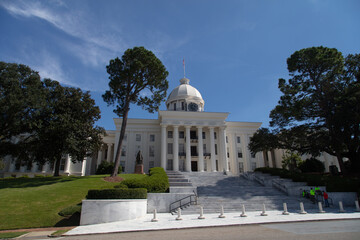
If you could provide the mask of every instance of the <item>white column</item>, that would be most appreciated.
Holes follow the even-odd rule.
[[[214,131],[214,127],[209,127],[210,131],[210,142],[211,158],[211,168],[212,172],[216,172],[217,171],[216,168],[216,161],[215,148]]]
[[[82,162],[82,165],[81,176],[85,176],[86,170],[86,163],[87,161],[85,157]]]
[[[192,126],[185,126],[186,130],[186,158],[185,167],[185,171],[190,172],[191,172],[191,155],[190,138],[190,127]]]
[[[227,151],[226,135],[226,131],[225,127],[220,127],[220,143],[222,151],[221,159],[223,166],[224,169],[227,173],[229,170],[228,162]]]
[[[173,146],[173,170],[175,171],[179,171],[179,145],[178,141],[179,139],[178,126],[174,126],[174,130],[173,141],[174,139]]]
[[[168,126],[164,125],[161,125],[161,167],[165,169],[163,170],[166,170],[166,140],[167,142],[166,135],[166,127]]]
[[[107,144],[107,162],[111,162],[111,152],[112,144]]]
[[[98,151],[97,166],[101,163],[102,159],[102,145]]]
[[[68,154],[67,153],[66,157],[64,169],[64,173],[66,174],[70,174],[70,155]]]
[[[198,156],[199,170],[200,172],[204,172],[204,164],[203,147],[203,143],[202,132],[202,128],[200,125],[198,128],[197,126],[198,132],[198,150],[199,158]]]
[[[249,171],[251,171],[251,159],[249,149],[248,151],[247,147],[249,143],[248,136],[247,134],[242,134],[241,137],[242,146],[244,162],[244,172]]]

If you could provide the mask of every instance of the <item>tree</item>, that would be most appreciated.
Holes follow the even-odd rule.
[[[88,92],[83,92],[79,89],[61,86],[58,82],[48,79],[41,81],[39,74],[28,67],[23,65],[0,62],[0,122],[0,156],[11,155],[16,158],[24,164],[30,164],[34,162],[41,164],[48,162],[55,165],[55,176],[59,175],[59,170],[61,158],[65,154],[70,154],[73,162],[82,160],[99,146],[101,142],[101,136],[103,129],[98,127],[94,127],[94,122],[100,118],[100,111]]]
[[[303,162],[299,154],[298,153],[287,150],[285,154],[282,157],[282,168],[284,169],[288,168],[290,172],[297,171],[299,167],[300,166],[301,166]]]
[[[279,141],[277,135],[269,130],[268,128],[259,128],[250,139],[250,143],[249,143],[248,147],[252,154],[262,151],[264,155],[266,164],[268,166],[269,159],[268,152],[274,150],[274,149],[279,148]],[[275,164],[273,161],[273,166],[275,166]]]
[[[109,105],[116,105],[114,111],[118,116],[122,118],[122,123],[115,159],[115,164],[113,172],[111,176],[117,176],[117,172],[120,162],[120,156],[122,144],[125,132],[130,104],[135,104],[152,113],[158,109],[161,103],[165,98],[168,85],[167,77],[168,73],[162,63],[151,51],[147,50],[143,47],[133,47],[135,48],[126,50],[121,59],[117,58],[113,59],[106,68],[110,78],[109,87],[110,89],[103,94],[103,99]],[[150,96],[139,94],[146,89],[150,92]]]
[[[55,163],[54,176],[59,176],[60,163],[64,154],[70,154],[72,162],[83,161],[85,157],[90,155],[98,149],[102,142],[100,134],[104,134],[104,130],[97,126],[94,127],[95,122],[100,118],[100,111],[88,92],[83,92],[80,88],[64,87],[57,82],[49,79],[45,79],[44,84],[46,91],[46,100],[48,103],[41,113],[42,125],[37,131],[33,133],[29,144],[33,160],[42,164],[46,162],[53,164]]]
[[[46,104],[44,96],[45,93],[43,87],[39,74],[31,69],[27,66],[19,64],[0,62],[0,144],[0,158],[9,154],[18,155],[24,148],[23,143],[19,137],[16,140],[18,144],[14,144],[14,137],[17,136],[23,135],[23,139],[26,139],[24,134],[28,135],[39,127],[39,118],[40,111]]]
[[[280,99],[277,106],[271,111],[270,115],[271,119],[270,126],[275,127],[280,134],[290,140],[286,147],[291,150],[298,150],[301,154],[310,153],[316,156],[321,152],[326,152],[337,157],[342,172],[346,175],[346,170],[343,163],[343,158],[347,156],[358,173],[360,169],[360,150],[359,146],[360,140],[359,130],[360,122],[359,114],[360,92],[359,73],[360,59],[359,55],[349,55],[345,60],[340,52],[333,48],[333,49],[322,47],[313,47],[297,51],[288,58],[287,61],[290,78],[289,80],[279,79],[279,89],[283,94]]]

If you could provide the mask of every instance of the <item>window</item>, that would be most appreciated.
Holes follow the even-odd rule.
[[[179,146],[179,156],[185,156],[185,148],[184,144],[180,143]]]
[[[122,172],[125,172],[125,161],[120,161],[120,165],[122,168]]]
[[[185,109],[184,102],[181,102],[181,109],[184,110]]]
[[[141,134],[136,134],[136,141],[141,141]]]
[[[168,159],[167,164],[167,170],[173,170],[173,160],[172,159]]]
[[[154,157],[154,146],[149,146],[149,157]]]
[[[228,136],[226,136],[226,143],[228,143]]]
[[[229,154],[229,148],[227,148],[227,157],[229,158],[230,157]]]
[[[37,171],[42,171],[43,167],[43,165],[41,164],[37,164]]]
[[[256,156],[256,154],[251,153],[251,158],[255,158]]]
[[[191,150],[190,148],[191,152],[191,156],[198,156],[197,150],[197,146],[191,146]]]
[[[176,103],[174,103],[173,107],[174,105],[174,111],[176,111]]]
[[[243,162],[239,162],[239,173],[243,173],[244,171],[244,166]]]
[[[237,136],[237,143],[241,143],[241,137],[239,136]]]
[[[168,138],[173,138],[173,131],[168,131]]]
[[[184,139],[184,131],[180,131],[179,134],[179,138]]]
[[[197,139],[196,132],[197,131],[190,131],[190,139]]]
[[[203,152],[206,153],[206,144],[203,144]]]
[[[154,167],[154,161],[149,161],[149,169]]]
[[[150,134],[150,142],[154,142],[155,140],[155,135],[154,134]]]
[[[256,162],[252,162],[251,165],[251,169],[253,172],[256,168]]]
[[[217,151],[217,144],[215,144],[215,154],[217,155],[218,154]]]
[[[168,143],[168,154],[173,154],[173,144],[172,143]]]
[[[241,150],[238,150],[238,158],[242,158],[243,156]]]
[[[60,162],[60,169],[62,172],[65,168],[65,164],[66,158],[64,157],[63,156]],[[28,170],[30,170],[29,168]]]
[[[206,139],[206,133],[204,132],[202,132],[202,139]]]
[[[126,146],[122,146],[121,156],[126,156]]]
[[[29,171],[31,170],[32,166],[32,162],[28,162],[26,170]],[[60,170],[65,170],[63,169],[65,168],[61,169],[62,165],[61,166],[62,162],[64,162],[63,166],[64,166],[65,162],[66,161],[62,161],[64,160],[62,158],[60,166]]]
[[[217,139],[217,135],[215,131],[214,134],[214,139]]]

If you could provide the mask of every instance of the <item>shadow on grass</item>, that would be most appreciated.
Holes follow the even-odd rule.
[[[9,188],[19,188],[36,187],[44,185],[48,185],[63,182],[73,181],[79,179],[80,177],[71,176],[67,177],[59,176],[61,177],[44,177],[26,178],[22,178],[4,179],[0,179],[0,189]]]
[[[55,224],[54,227],[58,227],[75,226],[79,226],[80,224],[80,214],[78,211],[71,216],[70,217],[64,218]]]

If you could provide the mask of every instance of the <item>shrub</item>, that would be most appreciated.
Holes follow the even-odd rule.
[[[136,179],[130,179],[122,181],[122,183],[126,185],[130,188],[146,188],[148,192],[155,193],[157,193],[166,192],[169,187],[168,177],[167,177],[166,173],[163,168],[159,167],[154,167],[156,168],[151,168],[150,171],[149,176],[141,179],[140,180]]]
[[[111,189],[93,190],[89,190],[87,195],[86,198],[89,199],[146,199],[147,197],[147,190],[143,188],[131,189],[117,188],[119,189]]]
[[[61,210],[58,214],[61,216],[65,217],[69,217],[76,213],[81,213],[81,202],[80,204],[72,205]]]
[[[323,173],[325,169],[324,165],[322,162],[315,158],[309,158],[311,159],[307,159],[300,165],[299,169],[304,173],[315,172]]]
[[[114,163],[112,162],[110,163],[106,161],[102,161],[97,168],[96,173],[96,175],[109,174],[111,174],[113,171],[114,167]],[[122,171],[122,167],[120,166],[119,166],[118,171],[119,175]]]
[[[122,183],[118,184],[120,185],[115,185],[114,188],[120,188],[125,189],[123,188],[127,189],[128,187],[128,186]]]

